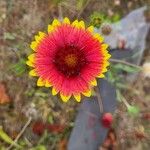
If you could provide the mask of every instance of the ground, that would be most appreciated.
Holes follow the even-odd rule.
[[[4,100],[0,102],[0,123],[6,133],[14,140],[27,121],[27,117],[33,117],[32,122],[26,129],[26,131],[20,139],[19,142],[25,144],[29,147],[34,147],[38,144],[45,145],[51,150],[56,149],[63,150],[63,145],[65,145],[72,128],[79,104],[74,101],[71,101],[64,105],[57,97],[52,97],[49,89],[39,88],[36,85],[36,79],[32,78],[28,76],[28,68],[25,63],[27,56],[31,51],[29,46],[35,35],[39,31],[46,31],[47,25],[56,17],[68,16],[72,20],[76,18],[84,19],[88,25],[90,22],[90,17],[95,11],[100,12],[110,17],[117,13],[120,18],[124,16],[136,8],[150,4],[150,0],[107,0],[103,1],[93,0],[80,0],[76,1],[72,0],[25,0],[24,1],[18,0],[1,0],[0,3],[0,98]],[[135,104],[140,107],[141,113],[136,117],[129,117],[124,106],[120,103],[114,115],[115,117],[115,132],[117,135],[116,141],[118,149],[125,150],[148,150],[150,145],[149,140],[150,137],[149,132],[150,128],[149,123],[150,115],[149,111],[150,97],[149,93],[150,89],[150,79],[146,77],[140,72],[136,80],[131,85],[129,82],[129,88],[124,93],[125,97],[130,103]],[[142,65],[149,60],[150,56],[149,50],[150,48],[150,34],[148,35],[146,50],[140,65]],[[45,132],[43,136],[38,136],[40,130],[41,131],[44,123],[52,126],[48,126],[49,132]],[[8,143],[0,139],[0,149],[9,147]],[[37,130],[37,126],[42,128],[38,129]],[[35,128],[33,129],[33,124]],[[51,134],[47,136],[50,132]]]

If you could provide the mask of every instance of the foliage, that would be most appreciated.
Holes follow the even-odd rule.
[[[26,69],[27,69],[26,66],[26,61],[24,59],[20,59],[19,62],[11,66],[11,68],[15,73],[17,75],[23,75],[21,74],[25,73]]]
[[[109,16],[104,13],[100,12],[95,12],[91,14],[90,19],[90,24],[97,28],[100,28],[102,24],[107,23],[112,23],[116,22],[120,20],[120,15],[118,14],[113,15],[112,17],[107,17]]]

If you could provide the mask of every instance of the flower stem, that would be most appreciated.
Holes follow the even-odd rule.
[[[98,87],[96,87],[95,90],[96,90],[96,94],[98,101],[98,102],[100,113],[103,113],[104,111],[103,105],[100,93]]]
[[[116,63],[120,63],[130,66],[135,67],[139,69],[141,69],[143,68],[139,66],[125,61],[117,59],[110,59],[110,62]]]
[[[130,105],[124,97],[123,96],[122,101],[126,106],[127,108],[131,106]]]

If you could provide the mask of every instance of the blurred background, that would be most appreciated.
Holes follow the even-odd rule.
[[[4,0],[0,0],[0,150],[10,149],[19,150],[17,149],[29,150],[67,150],[66,146],[71,132],[74,125],[75,118],[80,104],[72,100],[65,104],[64,104],[56,97],[52,97],[49,89],[43,88],[38,88],[36,85],[36,79],[28,76],[28,68],[25,62],[29,53],[31,52],[30,46],[30,42],[34,39],[34,35],[38,33],[38,31],[47,31],[47,25],[51,23],[54,18],[58,18],[61,19],[66,16],[70,18],[72,21],[77,18],[85,21],[87,25],[94,25],[96,32],[102,32],[105,36],[109,35],[112,29],[108,24],[113,24],[120,21],[121,19],[134,10],[142,7],[147,6],[143,16],[146,23],[150,23],[150,0],[68,0]],[[141,67],[140,71],[136,69],[127,68],[124,70],[124,74],[131,73],[136,74],[136,78],[132,79],[124,85],[123,78],[118,79],[118,72],[113,76],[109,75],[110,82],[117,83],[119,85],[118,98],[123,95],[125,100],[134,106],[134,110],[128,110],[124,104],[118,100],[118,106],[114,114],[114,119],[113,128],[110,129],[110,133],[106,138],[103,145],[99,145],[99,149],[104,150],[149,150],[150,144],[150,63],[150,29],[146,34],[144,50],[138,63]],[[112,48],[119,48],[120,51],[124,51],[124,41],[118,41],[118,45]],[[13,146],[13,140],[17,139],[16,142],[21,146]],[[122,69],[117,66],[110,69]],[[24,134],[20,133],[24,129]]]

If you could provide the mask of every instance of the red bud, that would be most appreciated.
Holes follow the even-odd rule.
[[[102,125],[107,128],[110,128],[112,124],[113,118],[112,114],[110,113],[105,113],[102,117]]]

